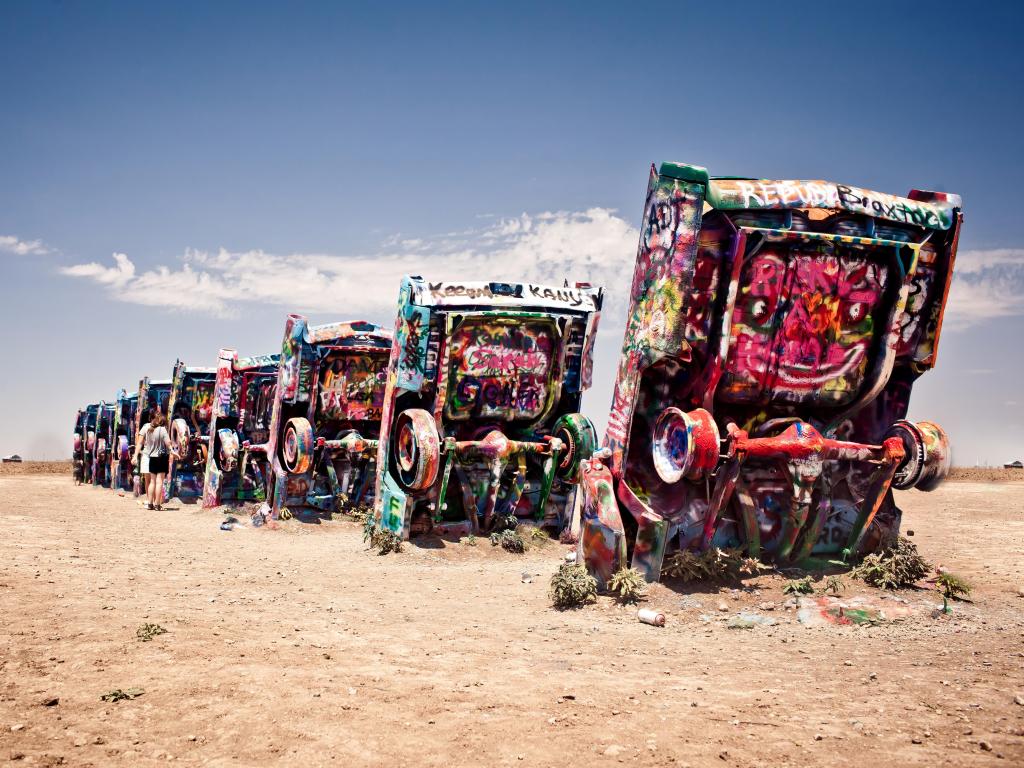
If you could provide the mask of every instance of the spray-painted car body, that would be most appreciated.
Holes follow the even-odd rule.
[[[97,412],[95,432],[95,447],[93,452],[91,473],[93,485],[107,488],[111,487],[111,472],[110,461],[113,450],[114,436],[115,404],[102,401]]]
[[[218,358],[210,431],[213,442],[208,453],[203,492],[203,507],[208,508],[231,502],[264,501],[268,498],[271,474],[268,454],[280,356],[275,354],[240,359],[235,350],[221,348]]]
[[[148,422],[154,412],[158,411],[167,416],[172,386],[171,380],[151,380],[148,376],[140,380],[134,421],[132,433],[132,456],[142,448],[136,444],[140,430],[143,425]],[[137,496],[146,490],[147,479],[142,473],[142,464],[140,460],[133,468],[133,492]]]
[[[166,416],[168,412],[172,385],[172,380],[152,380],[148,377],[144,377],[139,383],[138,404],[135,416],[134,431],[136,436],[143,426],[155,411],[159,411]]]
[[[376,517],[379,524],[405,537],[430,530],[452,535],[490,529],[495,521],[513,514],[524,522],[561,530],[571,517],[578,463],[597,446],[593,425],[578,413],[583,391],[590,386],[593,349],[603,292],[584,283],[562,288],[516,283],[430,283],[418,277],[405,277],[400,290],[396,328],[389,366],[379,451]]]
[[[166,490],[168,498],[177,498],[185,502],[196,501],[202,497],[210,434],[216,368],[187,366],[183,361],[177,360],[174,367],[168,405],[169,436],[178,453],[178,458],[172,454],[169,463]]]
[[[777,181],[709,178],[703,168],[666,163],[651,174],[605,450],[581,468],[584,497],[579,555],[601,582],[630,560],[650,581],[658,578],[666,549],[740,545],[752,555],[784,563],[813,557],[860,556],[898,532],[900,516],[890,488],[934,488],[949,470],[949,445],[941,427],[904,420],[915,378],[933,366],[962,218],[959,196],[913,190],[906,199],[824,181]]]
[[[305,507],[332,512],[339,504],[369,502],[373,493],[374,470],[388,358],[391,350],[391,332],[375,324],[358,321],[312,326],[300,315],[287,316],[273,407],[270,441],[266,446],[273,473],[272,515],[277,517],[284,508],[295,511]]]
[[[138,392],[129,393],[123,389],[117,394],[114,405],[114,416],[111,427],[110,474],[112,488],[119,490],[130,489],[133,485],[133,469],[131,459],[134,449],[134,443],[136,434],[135,425],[137,418]]]
[[[88,405],[77,412],[73,437],[73,462],[79,469],[74,471],[80,471],[82,482],[91,484],[93,475],[93,460],[97,437],[96,432],[97,418],[101,405],[97,403]]]

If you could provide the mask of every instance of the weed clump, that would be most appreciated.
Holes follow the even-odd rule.
[[[578,543],[578,537],[571,529],[571,527],[567,527],[560,532],[558,539],[561,544],[570,545],[574,545]]]
[[[515,531],[519,524],[519,521],[515,514],[509,514],[496,517],[493,526],[493,531],[499,533],[503,531]]]
[[[811,578],[812,577],[808,576],[801,579],[788,581],[783,587],[783,594],[813,594],[814,589]]]
[[[596,599],[597,589],[597,583],[595,578],[589,574],[584,566],[580,564],[562,564],[551,579],[549,595],[555,607],[561,609],[580,607]]]
[[[156,636],[164,634],[169,631],[157,624],[147,623],[140,626],[136,631],[137,639],[141,642],[149,642]]]
[[[694,581],[716,581],[736,579],[744,575],[753,575],[766,567],[755,558],[744,557],[740,549],[721,549],[713,547],[703,552],[699,553],[688,550],[679,550],[668,556],[664,561],[661,573],[662,577],[677,578],[685,582]]]
[[[826,578],[824,589],[826,591],[831,591],[833,595],[837,595],[846,589],[846,584],[838,575],[833,575]]]
[[[402,540],[401,536],[386,528],[378,528],[371,515],[364,522],[363,534],[364,542],[368,542],[369,548],[378,550],[378,554],[382,556],[392,552],[398,553],[402,551]]]
[[[491,546],[499,546],[506,551],[517,554],[525,553],[526,547],[525,541],[519,533],[513,529],[506,529],[499,532],[491,533],[490,538]]]
[[[850,577],[862,580],[869,585],[884,589],[893,590],[911,586],[928,574],[932,566],[918,553],[915,543],[904,537],[900,536],[883,550],[869,555],[856,567],[850,573]]]
[[[968,582],[957,576],[951,573],[942,572],[936,580],[936,585],[942,594],[943,598],[943,613],[950,613],[949,600],[969,596],[972,589]]]
[[[647,584],[642,574],[634,568],[621,568],[614,573],[609,581],[608,586],[610,591],[617,594],[618,600],[623,603],[632,603],[636,602],[645,595]]]
[[[359,503],[351,502],[347,494],[341,493],[336,497],[335,504],[335,510],[332,515],[332,519],[338,519],[339,517],[365,523],[365,521],[373,516],[373,509],[371,505],[361,502]]]
[[[115,689],[107,693],[101,695],[100,700],[108,702],[117,702],[123,700],[130,700],[136,698],[144,693],[143,689],[139,688],[130,688],[125,690],[119,689]]]
[[[550,537],[544,529],[538,526],[531,526],[529,536],[532,542],[539,544],[544,544],[550,541]]]

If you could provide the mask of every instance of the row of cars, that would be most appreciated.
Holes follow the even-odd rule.
[[[169,493],[207,506],[262,499],[271,515],[298,509],[332,510],[373,503],[374,522],[406,538],[429,531],[454,537],[507,525],[511,516],[578,542],[579,558],[601,582],[626,564],[657,580],[667,552],[737,546],[755,557],[785,563],[816,557],[856,557],[878,548],[900,528],[892,488],[934,488],[949,470],[949,442],[940,426],[906,420],[912,383],[934,363],[962,220],[959,196],[918,190],[899,197],[824,181],[714,178],[698,166],[665,163],[651,171],[612,406],[603,443],[580,406],[590,383],[603,290],[584,283],[558,285],[402,280],[394,332],[362,321],[310,326],[302,316],[288,316],[280,354],[245,358],[223,349],[215,369],[176,364],[171,381],[142,381],[138,391],[80,411],[74,445],[95,484],[124,489],[132,484],[131,453],[142,415],[156,407],[167,413],[180,455],[169,469]]]

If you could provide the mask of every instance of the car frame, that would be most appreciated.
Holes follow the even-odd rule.
[[[114,448],[114,436],[115,404],[101,401],[97,416],[95,433],[96,437],[92,463],[92,485],[110,489],[112,480],[110,463]]]
[[[373,496],[378,433],[387,363],[392,344],[392,331],[367,321],[347,321],[311,326],[303,315],[292,314],[287,317],[280,358],[270,440],[266,448],[273,474],[270,514],[274,518],[307,510],[331,512],[370,502]]]
[[[168,411],[173,381],[169,379],[160,379],[154,380],[144,376],[139,383],[138,397],[133,430],[133,456],[142,449],[137,444],[138,436],[141,431],[143,424],[148,422],[153,412],[158,410],[166,416]],[[138,478],[138,483],[133,482],[133,492],[136,497],[146,490],[148,479],[141,473],[141,460],[133,467],[133,476]]]
[[[92,484],[93,468],[93,456],[96,440],[96,424],[97,416],[101,403],[93,403],[85,406],[77,412],[73,437],[73,462],[81,462],[82,474],[80,480],[84,483]]]
[[[112,427],[112,447],[110,453],[110,464],[111,488],[117,490],[126,490],[133,487],[133,470],[132,459],[137,432],[135,428],[139,400],[137,391],[130,393],[123,389],[116,395],[114,406],[114,417]]]
[[[168,404],[168,430],[170,439],[177,452],[170,455],[167,476],[165,483],[165,494],[168,499],[176,498],[185,503],[195,502],[202,498],[209,443],[213,406],[213,398],[217,369],[213,367],[188,366],[180,359],[175,362]]]
[[[272,474],[268,455],[280,358],[278,354],[240,358],[235,350],[222,348],[219,352],[210,429],[212,443],[207,457],[202,504],[205,509],[232,502],[265,501],[269,498]]]
[[[878,549],[899,532],[900,513],[890,489],[934,489],[949,471],[950,453],[947,435],[933,422],[910,423],[905,417],[914,380],[934,365],[962,219],[958,195],[914,190],[905,198],[826,181],[713,178],[702,167],[667,163],[651,168],[623,346],[603,450],[581,466],[583,498],[578,557],[603,586],[614,571],[630,564],[651,581],[657,580],[669,548],[703,551],[713,546],[742,548],[748,555],[785,565],[814,557],[848,560]]]
[[[522,283],[484,282],[429,282],[418,276],[407,276],[401,283],[377,461],[376,524],[405,538],[430,531],[451,536],[482,532],[515,521],[561,531],[571,519],[579,462],[596,447],[596,433],[590,421],[579,413],[582,394],[591,384],[594,344],[604,291],[585,283],[556,287]]]

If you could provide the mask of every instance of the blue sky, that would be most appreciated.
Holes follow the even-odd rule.
[[[211,366],[221,345],[259,354],[277,349],[286,311],[305,310],[316,322],[360,317],[390,324],[399,274],[407,269],[438,277],[593,278],[607,282],[609,300],[587,412],[602,426],[608,409],[648,165],[665,159],[702,164],[714,173],[779,178],[824,178],[898,194],[915,187],[957,191],[966,201],[960,267],[937,369],[918,382],[911,415],[941,421],[953,435],[956,461],[967,464],[1023,458],[1024,269],[1015,186],[1021,172],[1022,63],[1016,37],[1024,15],[1017,4],[888,4],[870,8],[824,4],[566,3],[389,3],[385,9],[329,3],[196,3],[8,2],[0,5],[0,333],[8,353],[0,403],[0,452],[53,457],[67,453],[74,409],[148,376],[167,376],[176,357]]]

